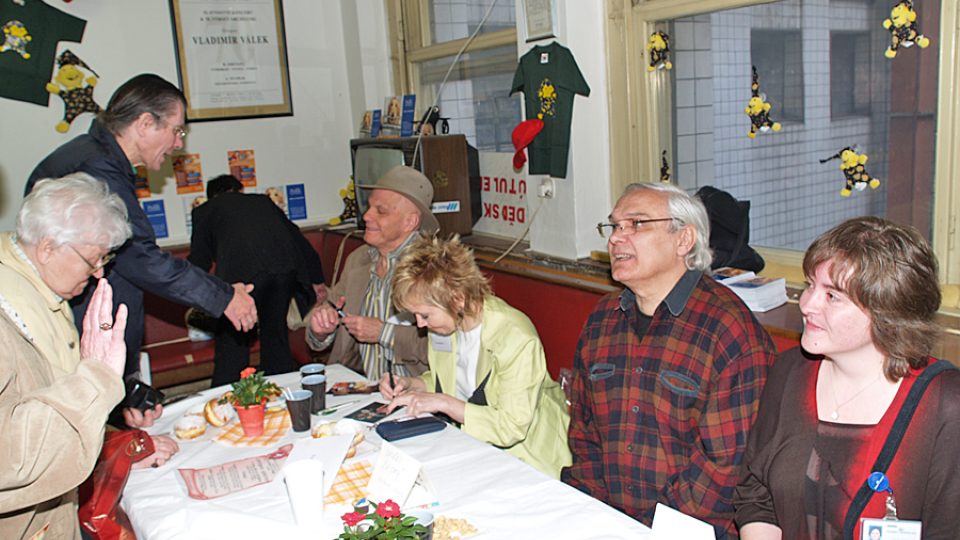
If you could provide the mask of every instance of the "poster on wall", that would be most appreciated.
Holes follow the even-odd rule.
[[[263,194],[267,196],[286,214],[287,212],[287,199],[284,186],[269,186],[264,189]]]
[[[187,99],[186,119],[190,121],[293,115],[281,0],[170,0],[180,85]]]
[[[168,237],[169,233],[167,225],[164,202],[163,200],[149,200],[142,203],[143,209],[146,216],[154,231],[155,237],[159,239]]]
[[[185,224],[188,237],[192,235],[192,213],[194,209],[207,202],[207,196],[203,193],[197,193],[180,198],[183,208],[183,212],[185,219]]]
[[[303,220],[307,218],[305,190],[304,184],[291,184],[286,186],[287,202],[287,209],[288,217],[292,220]]]
[[[199,154],[180,154],[172,157],[172,165],[176,182],[176,188],[177,194],[183,194],[200,192],[204,192],[203,176]]]
[[[149,198],[152,194],[149,187],[148,171],[146,167],[138,164],[135,168],[136,179],[135,182],[135,192],[138,199]]]
[[[243,184],[244,188],[252,188],[256,186],[256,175],[254,151],[251,149],[247,150],[238,150],[228,151],[228,165],[230,174],[236,178]]]
[[[479,159],[481,182],[481,192],[482,212],[480,220],[473,227],[473,231],[505,237],[514,238],[525,230],[528,223],[528,184],[525,170],[513,171],[513,153],[480,152]]]

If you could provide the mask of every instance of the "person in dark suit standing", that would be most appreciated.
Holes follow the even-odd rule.
[[[215,275],[229,282],[239,281],[254,284],[253,295],[259,317],[261,348],[260,369],[268,375],[296,370],[297,366],[290,351],[286,318],[291,299],[295,300],[302,315],[317,301],[318,294],[325,298],[324,281],[320,258],[298,228],[269,197],[259,194],[243,194],[243,184],[232,175],[221,175],[209,181],[207,187],[208,201],[192,210],[192,235],[189,261],[206,271],[216,262]],[[238,380],[240,371],[248,366],[251,335],[238,331],[221,317],[216,333],[215,362],[212,385],[217,386]]]

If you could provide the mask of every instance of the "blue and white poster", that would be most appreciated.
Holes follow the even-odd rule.
[[[165,238],[169,236],[164,204],[163,200],[157,200],[153,201],[142,201],[143,208],[148,220],[153,228],[156,238]]]
[[[286,186],[288,215],[291,220],[302,220],[307,218],[307,212],[306,205],[304,184],[291,184]]]
[[[402,105],[400,136],[412,136],[413,134],[416,96],[412,94],[402,96]]]

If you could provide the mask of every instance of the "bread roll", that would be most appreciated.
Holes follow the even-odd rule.
[[[228,423],[232,418],[232,410],[229,404],[219,404],[219,398],[213,398],[207,402],[204,408],[203,415],[206,421],[211,425],[215,427],[222,427]]]
[[[175,436],[179,439],[184,440],[191,440],[202,436],[206,430],[206,422],[204,418],[194,415],[185,415],[177,421],[174,427]]]

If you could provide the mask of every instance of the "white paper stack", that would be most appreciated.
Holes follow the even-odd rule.
[[[787,302],[787,296],[784,278],[752,277],[726,285],[741,298],[750,310],[756,312],[764,312],[777,307]]]

